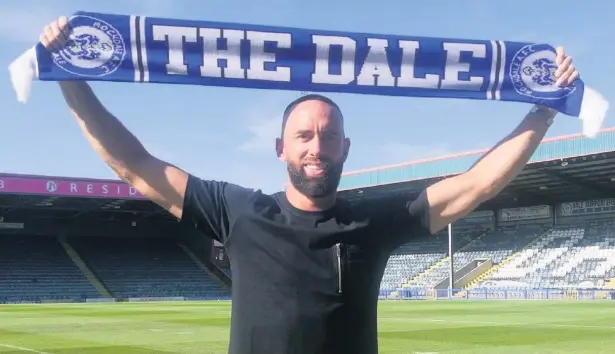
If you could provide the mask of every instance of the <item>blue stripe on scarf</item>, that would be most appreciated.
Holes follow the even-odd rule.
[[[50,54],[38,43],[36,49],[37,79],[50,81],[75,80],[160,83],[321,92],[341,92],[376,95],[512,101],[546,105],[570,116],[580,116],[587,89],[581,79],[567,88],[554,87],[555,49],[549,45],[505,41],[450,39],[329,31],[267,26],[78,12],[70,20],[72,42],[62,50]],[[596,112],[589,112],[602,122],[608,104],[605,100]],[[233,52],[229,58],[216,60],[213,53],[215,49]],[[204,52],[208,54],[207,64],[203,66]],[[381,71],[374,75],[374,64]]]

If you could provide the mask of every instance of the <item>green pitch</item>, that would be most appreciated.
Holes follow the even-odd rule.
[[[543,353],[612,353],[615,346],[615,302],[521,301],[391,301],[380,303],[379,320],[381,354],[406,353],[521,353],[526,354]],[[0,353],[32,353],[45,354],[76,353],[150,354],[161,353],[204,354],[209,353],[226,354],[228,335],[230,302],[196,302],[160,303],[70,304],[32,305],[0,305]]]

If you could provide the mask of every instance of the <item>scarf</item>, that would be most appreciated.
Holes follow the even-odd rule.
[[[39,43],[12,62],[9,68],[14,89],[20,102],[27,102],[33,80],[56,81],[76,80],[199,85],[242,88],[347,93],[392,96],[510,101],[543,105],[582,120],[584,135],[594,137],[601,127],[609,104],[599,93],[586,86],[581,78],[564,88],[555,86],[556,55],[553,47],[547,44],[489,40],[450,39],[301,29],[282,27],[159,18],[140,16],[78,12],[69,18],[71,33],[63,48],[48,51]]]

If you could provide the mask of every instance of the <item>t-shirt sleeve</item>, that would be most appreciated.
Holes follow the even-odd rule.
[[[383,228],[390,230],[385,238],[390,247],[394,249],[413,239],[424,237],[431,235],[430,226],[430,211],[428,199],[425,193],[421,193],[418,198],[411,200],[401,200],[388,203],[387,207],[383,208],[387,215],[382,218],[385,224]]]
[[[247,206],[251,197],[255,194],[254,190],[245,188],[231,183],[226,182],[201,179],[192,175],[189,175],[183,206],[182,215],[180,222],[190,227],[194,227],[206,235],[224,244],[229,236],[230,229],[234,221],[238,216]]]

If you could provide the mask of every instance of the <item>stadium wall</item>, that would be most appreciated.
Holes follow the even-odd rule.
[[[586,216],[590,215],[593,217],[597,217],[615,213],[615,198],[608,198],[604,199],[598,199],[579,201],[568,202],[560,204],[556,214],[560,217],[570,217],[583,215]]]
[[[509,208],[504,208],[497,211],[497,224],[500,226],[525,224],[548,226],[563,225],[576,222],[580,219],[586,219],[590,216],[592,219],[611,218],[615,217],[615,198],[607,198],[603,199],[597,199],[565,202],[555,205],[537,205],[529,207]]]
[[[400,290],[397,298],[391,298],[390,300],[454,300],[456,301],[471,300],[563,300],[567,301],[574,300],[582,301],[601,300],[615,300],[615,290],[591,289],[566,289],[562,288],[548,289],[500,289],[496,288],[463,290],[459,289],[436,289],[414,288],[406,288]],[[380,300],[389,300],[386,296],[380,296]],[[457,294],[463,294],[463,296],[454,296]]]

